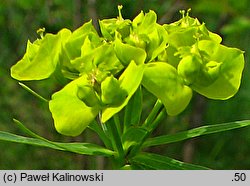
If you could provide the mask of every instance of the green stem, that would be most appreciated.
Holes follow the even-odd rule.
[[[105,124],[103,122],[102,124],[101,117],[101,112],[99,112],[97,119],[98,122],[102,128],[102,129],[106,136],[108,136],[107,128]]]
[[[132,125],[137,125],[141,122],[140,121],[142,110],[142,90],[140,86],[131,98],[125,108],[124,116],[123,127],[123,133],[125,133],[131,126]]]
[[[157,100],[152,110],[148,116],[145,121],[142,125],[142,127],[148,130],[148,128],[150,128],[152,124],[152,123],[157,115],[161,109],[163,105],[160,100]]]
[[[153,121],[148,130],[150,134],[154,131],[159,124],[164,118],[165,116],[166,118],[166,113],[165,109],[162,109],[154,121]]]
[[[119,114],[116,114],[112,117],[114,118],[114,122],[116,126],[119,136],[122,136],[122,131],[121,126],[120,119],[118,115]]]
[[[112,119],[108,121],[103,125],[106,125],[113,148],[113,150],[117,152],[117,153],[114,158],[114,160],[115,168],[119,168],[123,166],[124,164],[125,159],[124,158],[124,150],[122,145],[121,136],[120,136],[117,128],[115,123]]]
[[[129,155],[129,157],[132,157],[136,155],[141,150],[142,146],[145,141],[154,130],[156,128],[166,115],[166,114],[164,107],[152,122],[151,124],[148,123],[147,129],[147,133],[145,134],[143,138],[138,145],[135,146],[131,151]],[[151,121],[151,118],[150,119]]]
[[[100,125],[104,125],[102,124],[99,125],[97,121],[95,121],[90,125],[87,127],[97,133],[99,137],[107,148],[112,148],[111,142],[105,133],[100,126]]]
[[[126,105],[124,114],[124,118],[123,125],[124,123],[123,129],[123,133],[125,133],[131,125],[130,120],[131,114],[131,110],[128,105]]]

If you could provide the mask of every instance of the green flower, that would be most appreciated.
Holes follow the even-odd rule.
[[[221,44],[221,37],[211,32],[197,20],[182,12],[183,16],[178,22],[162,25],[157,24],[157,16],[155,12],[141,13],[131,21],[123,18],[121,14],[121,7],[119,6],[119,17],[111,19],[100,20],[101,36],[99,36],[90,21],[84,24],[73,32],[67,29],[63,29],[56,34],[43,34],[44,30],[39,30],[41,38],[32,43],[28,41],[25,56],[11,68],[11,76],[19,81],[45,79],[55,75],[60,81],[68,83],[60,90],[52,95],[49,104],[56,130],[63,135],[77,136],[100,114],[102,123],[106,122],[127,105],[130,99],[141,85],[160,100],[164,105],[169,115],[177,115],[185,109],[191,100],[193,91],[212,99],[227,99],[235,95],[239,88],[241,80],[241,76],[244,66],[244,59],[243,52],[238,49],[226,47]]]

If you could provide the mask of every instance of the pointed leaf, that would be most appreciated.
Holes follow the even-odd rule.
[[[35,138],[31,138],[17,135],[11,133],[0,131],[0,140],[5,141],[19,143],[33,145],[38,146],[45,147],[57,150],[67,151],[79,154],[90,155],[98,155],[111,156],[115,153],[113,151],[109,150],[97,145],[88,143],[62,143],[49,141],[49,142],[44,141],[40,139]]]
[[[149,139],[145,142],[143,146],[145,147],[154,146],[172,143],[181,141],[192,138],[208,134],[211,134],[229,130],[231,130],[243,127],[250,126],[250,120],[246,120],[244,121],[239,121],[227,123],[219,124],[204,126],[181,132],[174,134],[165,135]]]
[[[36,92],[30,88],[26,85],[20,82],[18,84],[23,88],[38,98],[43,101],[47,103],[48,102],[50,101],[40,95]]]
[[[202,166],[186,163],[179,161],[165,156],[157,155],[159,154],[147,153],[141,153],[132,158],[131,163],[134,164],[138,164],[146,168],[146,169],[161,170],[198,170],[209,169],[207,168]]]
[[[23,124],[19,121],[15,119],[13,119],[15,123],[21,130],[33,138],[28,138],[20,136],[20,137],[10,133],[7,133],[2,139],[3,140],[15,142],[24,143],[34,145],[43,146],[59,150],[63,150],[72,152],[80,154],[97,155],[111,155],[112,152],[109,150],[97,145],[89,143],[60,143],[51,141],[41,136],[40,136],[29,129]],[[12,138],[11,137],[17,138],[16,139],[16,140]],[[1,133],[0,135],[0,139],[1,141]]]

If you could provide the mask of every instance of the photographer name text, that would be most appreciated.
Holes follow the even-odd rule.
[[[15,173],[9,174],[5,173],[3,177],[5,183],[9,183],[10,182],[14,183],[19,182],[102,182],[104,181],[104,177],[103,173],[83,174],[74,174],[67,172],[62,173],[60,172],[49,172],[42,174],[32,174],[25,172],[21,172],[19,173]]]

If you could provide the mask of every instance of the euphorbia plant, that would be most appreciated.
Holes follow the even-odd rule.
[[[132,20],[124,19],[121,14],[122,7],[118,6],[119,14],[118,18],[99,20],[101,34],[99,35],[90,21],[72,32],[68,29],[64,28],[56,34],[44,33],[43,29],[39,30],[40,38],[33,42],[28,41],[25,56],[11,68],[11,76],[19,81],[34,80],[42,80],[55,76],[59,81],[64,83],[63,88],[53,94],[48,101],[20,82],[23,87],[47,102],[54,121],[55,128],[60,134],[68,136],[78,136],[88,127],[97,133],[105,146],[88,143],[60,143],[50,141],[33,133],[20,122],[15,120],[19,127],[27,132],[32,138],[18,136],[4,132],[0,132],[0,139],[37,145],[89,155],[102,155],[110,157],[115,169],[121,168],[134,169],[202,169],[206,167],[184,163],[161,155],[143,152],[144,147],[166,144],[198,136],[232,129],[250,125],[250,121],[244,121],[205,126],[174,134],[150,138],[150,135],[166,114],[173,116],[182,112],[187,106],[191,100],[193,91],[212,99],[226,100],[235,95],[239,88],[244,64],[243,52],[239,49],[226,47],[221,44],[222,40],[220,36],[209,31],[204,24],[189,16],[189,12],[181,11],[182,17],[179,21],[169,24],[161,25],[157,23],[157,16],[154,11],[142,12]],[[158,100],[144,122],[141,118],[143,97],[142,88],[149,92]]]

